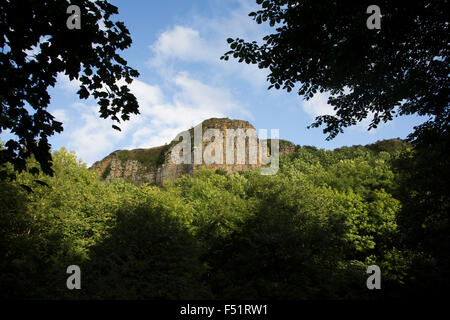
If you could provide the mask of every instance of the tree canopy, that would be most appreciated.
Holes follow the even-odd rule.
[[[42,173],[38,176],[47,186],[35,183],[35,176],[26,171],[17,174],[17,180],[0,182],[0,298],[56,299],[361,299],[420,296],[435,296],[448,290],[447,252],[430,250],[428,243],[416,247],[416,241],[423,241],[422,232],[433,232],[437,234],[428,240],[440,241],[449,234],[440,231],[443,220],[442,215],[436,216],[437,220],[409,219],[403,210],[421,201],[414,192],[402,191],[405,196],[414,195],[416,199],[406,197],[400,202],[396,196],[400,181],[410,178],[408,170],[400,175],[393,170],[392,162],[410,149],[400,144],[381,143],[369,146],[346,147],[332,151],[303,147],[289,155],[280,155],[280,172],[272,176],[261,175],[258,171],[247,171],[228,175],[208,169],[197,170],[193,176],[186,175],[164,186],[143,185],[139,187],[125,180],[114,180],[105,184],[73,154],[63,149],[53,153],[55,175],[51,177]],[[367,290],[367,265],[377,264],[382,270],[382,290]],[[68,290],[66,286],[68,265],[78,265],[82,271],[82,290]],[[21,184],[32,185],[33,193],[20,188]],[[26,164],[31,167],[38,166],[31,158]],[[421,229],[420,224],[426,224],[427,230]]]
[[[310,127],[326,126],[323,130],[328,135],[327,139],[332,139],[346,127],[353,125],[367,117],[372,117],[369,129],[374,128],[382,121],[387,122],[396,116],[416,114],[430,117],[428,121],[417,128],[410,138],[426,137],[429,132],[448,135],[449,117],[449,31],[446,1],[419,0],[414,2],[398,0],[384,0],[376,2],[381,12],[381,29],[368,29],[366,23],[371,14],[366,13],[371,1],[360,1],[340,0],[335,1],[257,0],[262,8],[249,14],[259,24],[266,22],[276,30],[263,38],[264,43],[249,42],[239,38],[227,40],[231,49],[220,58],[227,60],[232,56],[242,62],[257,64],[261,68],[270,70],[267,80],[272,84],[268,87],[290,91],[298,86],[298,94],[309,100],[319,91],[330,93],[328,103],[334,107],[335,115],[319,115]]]
[[[139,75],[116,51],[127,49],[132,43],[129,32],[122,21],[112,21],[111,16],[118,13],[117,8],[106,1],[73,0],[11,1],[0,1],[0,133],[7,130],[17,137],[6,142],[0,153],[0,165],[9,162],[19,171],[25,168],[25,159],[32,155],[38,161],[43,172],[52,174],[50,147],[48,140],[50,136],[63,130],[62,123],[58,121],[46,110],[50,102],[48,88],[55,85],[59,72],[67,75],[71,80],[78,79],[81,83],[78,93],[80,98],[85,99],[92,95],[100,106],[100,118],[110,118],[117,123],[123,120],[128,120],[130,115],[138,113],[138,102],[127,86]],[[80,28],[68,29],[67,20],[71,17],[66,11],[71,4],[80,7]],[[120,130],[117,125],[112,127]]]

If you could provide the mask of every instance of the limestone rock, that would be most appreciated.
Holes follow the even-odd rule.
[[[100,161],[95,162],[90,169],[98,170],[98,177],[106,181],[123,178],[133,182],[138,185],[145,184],[156,184],[161,185],[168,181],[171,181],[185,174],[192,174],[201,167],[204,167],[215,170],[223,170],[230,174],[240,171],[251,170],[255,170],[261,167],[261,161],[259,151],[259,141],[256,136],[256,149],[251,149],[257,152],[256,162],[251,163],[249,153],[250,147],[248,142],[249,138],[245,139],[245,160],[243,164],[237,163],[237,139],[233,140],[234,146],[234,162],[230,164],[226,163],[226,153],[227,133],[229,129],[239,129],[246,130],[255,128],[247,121],[241,120],[234,120],[226,118],[212,118],[201,122],[203,135],[207,129],[218,129],[222,133],[223,147],[222,164],[213,163],[208,165],[203,158],[202,164],[194,164],[194,127],[187,131],[191,137],[191,155],[192,163],[183,164],[185,163],[178,164],[173,162],[172,152],[174,148],[180,141],[174,139],[170,144],[162,146],[147,149],[119,150],[115,151]],[[285,140],[280,140],[280,154],[289,153],[295,151],[295,145]],[[202,152],[205,152],[205,148],[216,139],[210,141],[202,141]],[[264,141],[269,144],[270,150],[270,140]]]

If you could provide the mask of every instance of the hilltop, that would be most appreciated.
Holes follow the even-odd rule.
[[[122,150],[116,150],[101,160],[96,162],[92,165],[91,169],[98,170],[98,177],[107,181],[114,179],[124,178],[138,185],[145,183],[162,185],[167,181],[171,181],[185,174],[192,174],[201,167],[217,170],[225,171],[229,174],[240,171],[255,170],[261,167],[260,159],[255,163],[249,162],[249,147],[247,143],[245,149],[246,160],[244,164],[239,164],[235,163],[231,164],[211,164],[205,163],[204,158],[201,164],[177,164],[173,162],[171,155],[173,149],[179,141],[176,138],[169,143],[162,146],[144,149]],[[250,129],[256,129],[248,121],[223,118],[210,118],[202,122],[202,134],[208,129],[218,129],[222,133],[224,146],[226,142],[226,132],[230,129],[243,129],[244,131]],[[289,141],[279,140],[280,149],[280,153],[289,153],[295,151],[295,145]],[[194,127],[184,132],[180,133],[177,137],[187,132],[191,137],[193,143],[194,136]],[[208,142],[202,142],[203,151],[207,147]],[[233,144],[234,152],[237,153],[237,144]],[[270,139],[260,141],[266,141],[270,148]],[[224,158],[225,160],[225,147],[223,147]],[[260,140],[256,138],[258,145]]]
[[[167,144],[151,148],[126,150],[116,150],[101,160],[94,163],[90,169],[94,170],[98,170],[98,178],[107,181],[124,178],[138,185],[145,184],[154,184],[163,185],[166,181],[171,181],[185,174],[193,175],[195,171],[202,167],[225,172],[229,174],[235,173],[240,171],[255,170],[262,166],[258,149],[258,158],[256,163],[249,162],[249,147],[248,140],[246,140],[245,153],[246,160],[244,164],[215,164],[207,164],[203,159],[201,164],[196,164],[192,163],[186,164],[177,164],[173,162],[171,155],[174,148],[181,140],[176,139],[184,134],[188,133],[191,138],[192,154],[192,160],[193,158],[194,127],[186,131],[182,132],[174,139]],[[256,129],[248,121],[225,118],[210,118],[201,122],[202,132],[203,135],[207,129],[219,129],[223,136],[223,159],[225,159],[226,134],[228,129],[241,130]],[[385,151],[389,152],[395,149],[401,149],[409,146],[408,142],[398,139],[383,140],[366,146],[369,150],[376,152]],[[286,140],[278,139],[280,154],[291,154],[300,149],[300,146]],[[256,139],[257,145],[261,142],[266,142],[268,153],[270,153],[271,145],[271,139],[263,140]],[[204,150],[210,142],[202,142],[202,150]],[[233,144],[234,151],[235,155],[237,151],[237,142]],[[303,146],[307,148],[314,148],[316,147]],[[353,148],[357,146],[342,148]]]

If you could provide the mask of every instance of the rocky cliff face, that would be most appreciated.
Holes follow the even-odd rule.
[[[230,129],[239,130],[255,129],[248,121],[238,120],[234,120],[226,118],[213,118],[201,122],[202,135],[209,129],[218,129],[222,136],[223,148],[222,163],[206,163],[204,158],[201,163],[194,163],[194,128],[180,134],[180,135],[188,133],[191,138],[191,162],[178,164],[173,161],[172,153],[175,147],[181,140],[175,139],[167,145],[147,149],[119,150],[115,151],[100,161],[95,162],[90,169],[98,170],[98,177],[107,181],[114,179],[124,178],[133,182],[139,185],[144,184],[156,184],[161,185],[168,181],[173,180],[185,174],[192,174],[201,167],[205,167],[215,170],[225,170],[228,174],[240,171],[251,170],[255,170],[261,167],[261,160],[258,147],[256,148],[257,154],[256,162],[250,161],[250,153],[249,137],[245,141],[245,162],[239,164],[237,160],[227,164],[226,157],[226,144],[230,143],[230,139],[226,140]],[[289,153],[295,151],[295,146],[288,141],[280,140],[280,153]],[[215,137],[201,143],[203,151],[207,150],[208,145],[213,142],[217,142]],[[236,160],[237,154],[237,140],[233,137],[234,152]],[[257,146],[260,141],[256,138]],[[217,150],[211,151],[213,155]]]

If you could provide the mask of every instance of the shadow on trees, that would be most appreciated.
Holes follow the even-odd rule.
[[[50,187],[36,186],[31,196],[16,182],[0,181],[0,298],[5,299],[293,299],[379,299],[438,296],[449,288],[449,178],[448,138],[432,145],[406,151],[393,165],[396,169],[395,198],[401,200],[402,208],[396,219],[398,230],[393,238],[382,233],[373,251],[355,252],[354,246],[349,247],[347,212],[334,205],[326,208],[326,199],[333,199],[331,189],[298,189],[288,177],[263,177],[252,173],[234,178],[210,172],[195,180],[186,177],[170,188],[140,188],[124,183],[105,185],[85,170],[63,160],[59,174],[49,182]],[[394,269],[393,275],[402,274],[402,279],[382,277],[382,290],[367,290],[366,254],[377,254],[383,264],[384,252],[401,253],[386,260],[384,272]],[[81,269],[81,290],[67,290],[68,265],[79,265]],[[327,154],[314,151],[327,162]],[[302,160],[306,162],[308,154],[303,154]]]
[[[10,184],[1,182],[0,247],[0,299],[184,299],[208,297],[208,291],[200,279],[204,268],[199,260],[202,250],[199,244],[176,217],[171,216],[158,207],[121,208],[115,215],[115,219],[103,240],[90,248],[87,255],[80,252],[80,246],[58,226],[58,219],[43,221],[26,208],[27,204],[26,194],[20,188]],[[69,290],[66,286],[66,281],[69,276],[66,272],[68,265],[79,265],[81,269],[81,290]],[[70,224],[69,220],[62,224]]]
[[[177,218],[164,213],[160,210],[142,206],[134,209],[121,209],[118,214],[116,226],[109,232],[109,236],[101,243],[92,248],[91,253],[92,258],[83,265],[84,275],[83,297],[98,299],[199,299],[209,297],[207,288],[200,278],[203,272],[203,267],[199,258],[203,250],[198,242],[186,229]]]
[[[246,220],[240,231],[234,233],[228,238],[215,243],[207,260],[213,271],[209,280],[214,296],[221,299],[245,299],[294,300],[364,298],[370,298],[365,287],[365,271],[361,265],[352,265],[344,261],[344,244],[333,235],[332,231],[336,232],[340,225],[330,225],[328,229],[313,215],[304,212],[299,214],[291,211],[275,208],[268,203],[264,203],[254,217]]]
[[[0,293],[0,299],[52,299],[64,296],[65,290],[66,268],[70,260],[74,258],[64,247],[63,234],[55,230],[49,231],[39,218],[27,209],[27,198],[23,188],[5,181],[0,181]]]
[[[399,215],[398,220],[399,228],[402,235],[402,244],[406,250],[410,250],[415,253],[409,272],[409,295],[415,297],[441,298],[447,296],[450,285],[450,224],[449,220],[450,204],[450,137],[448,129],[436,133],[431,130],[422,132],[422,139],[415,145],[414,149],[405,152],[394,164],[398,179],[398,188],[395,196],[402,201],[402,210]]]

